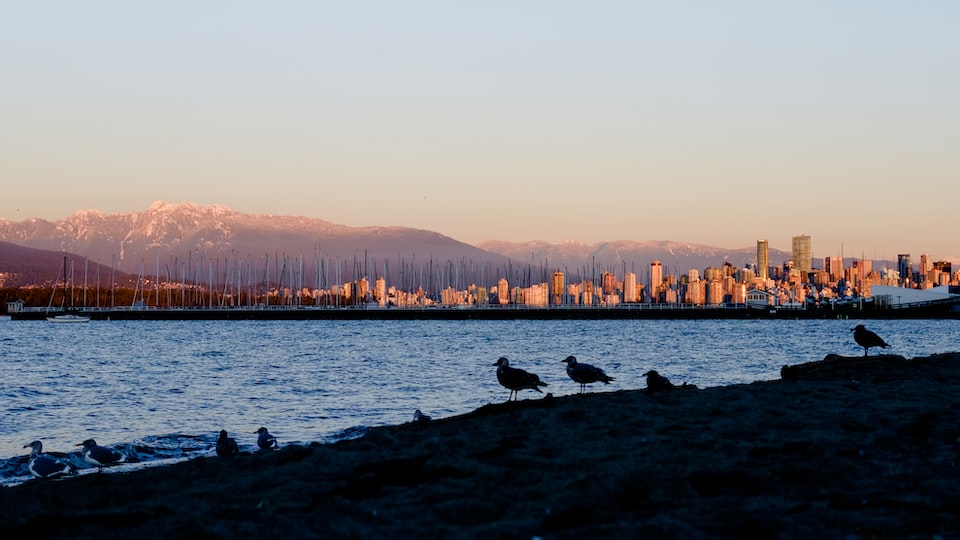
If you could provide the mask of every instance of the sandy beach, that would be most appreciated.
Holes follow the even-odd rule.
[[[35,480],[0,490],[0,528],[5,538],[228,538],[251,537],[316,538],[812,538],[960,538],[960,392],[960,353],[910,359],[897,356],[829,357],[820,362],[784,368],[781,380],[712,388],[682,388],[654,393],[638,390],[605,393],[595,385],[587,395],[555,398],[524,391],[519,402],[491,404],[463,416],[372,429],[364,437],[329,445],[288,446],[276,451],[223,458],[200,458],[169,466],[122,473],[89,474],[58,481]]]

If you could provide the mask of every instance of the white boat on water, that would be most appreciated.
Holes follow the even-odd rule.
[[[51,316],[46,317],[47,321],[57,323],[86,323],[90,321],[90,317],[81,315],[73,314],[63,314],[59,315]]]

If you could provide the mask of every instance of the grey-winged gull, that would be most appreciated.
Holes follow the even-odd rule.
[[[580,394],[585,393],[585,385],[597,382],[602,382],[608,384],[615,379],[609,376],[600,368],[591,365],[578,362],[575,356],[569,356],[561,362],[567,363],[566,372],[571,379],[580,384]]]
[[[271,435],[265,427],[261,427],[254,433],[258,434],[257,446],[261,449],[272,449],[278,447],[278,442],[275,436]]]
[[[511,390],[508,400],[517,399],[519,390],[528,389],[535,390],[541,393],[540,386],[548,386],[538,376],[521,369],[510,367],[508,359],[504,357],[500,357],[493,365],[498,366],[497,373],[497,379],[501,385]]]
[[[237,443],[234,438],[229,437],[226,430],[221,430],[216,445],[216,451],[217,455],[223,457],[237,455],[239,452],[239,448]]]
[[[854,341],[864,348],[864,356],[867,356],[869,348],[874,347],[887,348],[891,347],[882,338],[875,333],[865,328],[863,324],[859,324],[853,328],[854,334]]]
[[[24,446],[24,448],[31,448],[31,453],[28,464],[28,469],[36,478],[53,479],[75,475],[76,471],[72,465],[47,454],[42,453],[42,444],[38,439]]]
[[[98,471],[102,473],[103,467],[115,465],[123,462],[126,460],[125,456],[121,453],[111,449],[97,445],[95,439],[88,439],[76,446],[82,446],[81,454],[84,460],[98,468]]]

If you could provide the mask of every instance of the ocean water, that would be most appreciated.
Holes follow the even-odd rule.
[[[254,451],[257,427],[266,426],[283,444],[333,441],[358,435],[367,427],[410,422],[416,408],[435,418],[466,413],[485,404],[506,401],[509,391],[497,384],[493,362],[505,355],[513,365],[537,373],[556,397],[576,393],[579,386],[567,378],[562,361],[568,354],[603,368],[616,382],[589,387],[592,392],[644,388],[644,373],[653,368],[677,383],[688,382],[704,388],[778,378],[781,366],[820,360],[828,354],[861,355],[864,351],[853,342],[851,328],[861,321],[893,345],[885,352],[911,357],[960,351],[960,320],[762,320],[428,321],[108,321],[73,324],[1,320],[0,333],[0,484],[13,484],[28,478],[24,445],[38,438],[46,451],[62,452],[79,465],[76,445],[88,438],[120,450],[141,466],[212,454],[218,431],[225,428],[244,450]],[[542,395],[524,390],[520,399],[536,399]]]

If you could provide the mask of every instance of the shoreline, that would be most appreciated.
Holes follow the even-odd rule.
[[[0,531],[52,538],[106,538],[200,536],[222,538],[253,534],[275,537],[376,538],[579,538],[583,537],[756,538],[834,537],[867,538],[960,537],[960,352],[906,360],[900,356],[836,357],[785,368],[782,379],[728,386],[658,392],[628,390],[490,404],[460,416],[370,429],[363,437],[330,444],[313,444],[227,458],[205,457],[163,467],[113,474],[90,474],[58,481],[35,480],[0,490]]]
[[[836,308],[758,308],[740,304],[732,306],[698,306],[682,304],[648,304],[605,306],[560,306],[538,307],[515,306],[501,307],[433,307],[429,308],[365,307],[315,307],[311,306],[254,308],[240,307],[184,308],[88,308],[70,311],[97,321],[128,320],[332,320],[600,320],[637,319],[641,320],[758,319],[960,319],[960,304],[952,301],[900,308],[857,307],[851,304]],[[7,314],[12,321],[42,321],[54,313],[40,308],[29,308]]]

